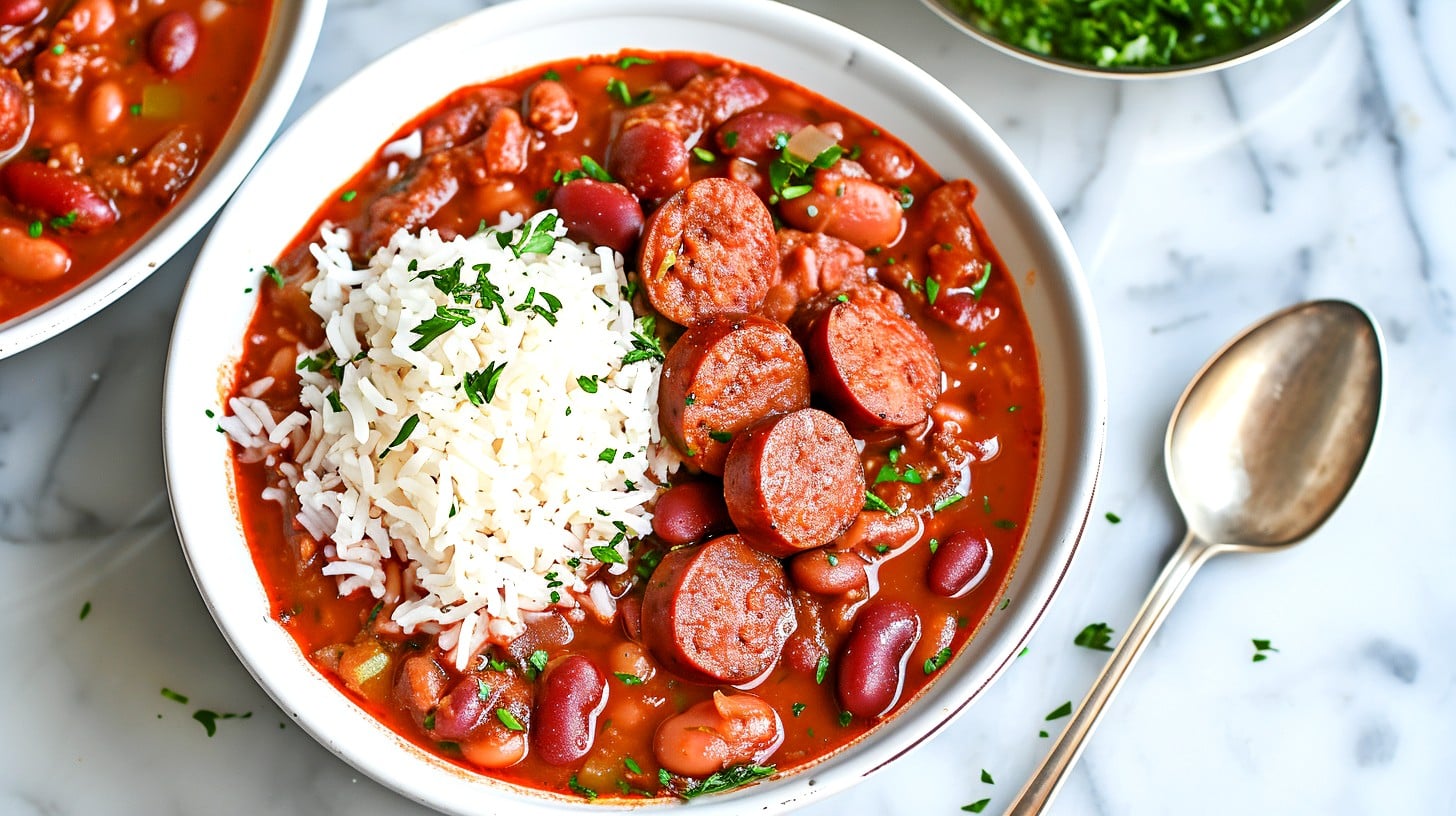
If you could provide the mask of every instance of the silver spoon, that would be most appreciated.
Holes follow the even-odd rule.
[[[1187,388],[1173,412],[1165,440],[1165,462],[1172,489],[1189,529],[1106,665],[1052,749],[1005,814],[1012,816],[1038,815],[1051,803],[1120,685],[1199,567],[1212,556],[1228,552],[1268,552],[1288,547],[1308,536],[1330,516],[1354,482],[1373,440],[1381,397],[1383,355],[1379,330],[1365,311],[1345,301],[1327,300],[1301,304],[1276,313],[1237,337],[1206,363]]]

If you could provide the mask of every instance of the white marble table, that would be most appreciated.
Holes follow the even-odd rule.
[[[802,0],[801,4],[873,36],[923,66],[970,102],[1010,143],[1060,211],[1088,270],[1101,319],[1110,381],[1111,423],[1095,519],[1059,597],[1023,659],[951,729],[852,792],[814,805],[805,813],[949,814],[985,796],[999,813],[1050,742],[1036,736],[1048,711],[1084,693],[1102,659],[1071,640],[1090,621],[1123,629],[1181,529],[1161,469],[1165,418],[1188,376],[1229,335],[1270,310],[1306,298],[1337,295],[1365,304],[1383,325],[1388,343],[1388,389],[1381,434],[1363,477],[1333,520],[1306,545],[1279,555],[1220,559],[1198,578],[1135,672],[1052,811],[1056,814],[1431,814],[1456,812],[1450,767],[1456,760],[1456,546],[1456,128],[1456,4],[1446,0],[1358,0],[1321,31],[1266,59],[1216,76],[1129,85],[1065,77],[1020,64],[965,39],[911,0]],[[289,725],[232,654],[205,611],[184,564],[166,507],[159,440],[160,382],[167,333],[196,246],[86,326],[0,363],[0,688],[0,814],[375,814],[417,812],[418,807],[365,779]],[[466,0],[335,0],[295,114],[363,64],[409,38],[480,5]],[[223,722],[212,740],[189,715],[194,706],[253,715]],[[1254,664],[1251,638],[1268,638],[1282,651]],[[158,696],[165,685],[192,697],[187,709]]]

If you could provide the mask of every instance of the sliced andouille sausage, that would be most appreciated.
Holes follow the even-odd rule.
[[[777,243],[771,213],[753,191],[742,183],[722,178],[706,178],[692,184],[663,203],[648,220],[640,250],[639,268],[647,295],[657,312],[686,327],[714,314],[755,312],[761,305],[778,269]]]
[[[766,318],[743,314],[709,316],[686,331],[668,353],[661,373],[658,399],[659,421],[664,434],[687,458],[687,462],[709,473],[721,476],[733,437],[760,419],[809,406],[809,371],[802,351],[786,327]]]
[[[827,413],[810,408],[762,420],[737,437],[729,453],[724,472],[725,500],[734,523],[746,541],[766,553],[782,557],[822,546],[848,530],[863,506],[865,487],[863,468],[855,442],[841,422]]]
[[[505,107],[517,107],[520,103],[520,96],[513,91],[492,87],[477,87],[471,89],[452,101],[447,107],[424,122],[420,129],[422,153],[426,155],[467,142],[482,134],[493,119],[496,111]]]
[[[852,428],[869,431],[910,427],[924,421],[941,393],[941,365],[932,343],[915,323],[880,303],[865,299],[848,298],[832,303],[808,331],[806,349],[811,366],[813,391],[827,403],[834,414]]]
[[[793,632],[795,621],[788,583],[781,563],[747,545],[740,536],[730,535],[671,551],[662,560],[649,581],[642,600],[642,635],[646,645],[663,665],[686,679],[707,683],[742,684],[757,678],[775,666],[787,637]]]
[[[624,130],[644,121],[655,122],[685,140],[694,135],[707,133],[738,113],[763,103],[768,97],[767,89],[755,78],[741,74],[735,67],[724,66],[711,72],[700,73],[692,77],[677,91],[649,103],[631,108],[622,126]]]

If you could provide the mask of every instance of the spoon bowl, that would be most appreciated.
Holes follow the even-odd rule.
[[[1118,688],[1200,566],[1215,554],[1232,551],[1267,552],[1292,545],[1308,536],[1330,516],[1352,485],[1374,440],[1383,383],[1383,355],[1379,329],[1362,309],[1344,301],[1328,300],[1302,303],[1279,312],[1244,331],[1202,366],[1173,411],[1165,441],[1165,467],[1189,529],[1102,671],[1046,757],[1006,812],[1008,816],[1034,816],[1051,803]]]
[[[1325,300],[1300,304],[1277,313],[1249,329],[1217,353],[1195,377],[1174,410],[1165,439],[1165,461],[1172,490],[1193,534],[1208,543],[1235,549],[1284,548],[1308,536],[1329,517],[1352,485],[1372,443],[1379,408],[1382,380],[1381,345],[1378,328],[1363,310],[1345,301]]]

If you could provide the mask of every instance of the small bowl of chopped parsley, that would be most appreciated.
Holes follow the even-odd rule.
[[[1336,13],[1349,0],[923,0],[925,4],[955,26],[999,50],[1028,61],[1077,74],[1124,78],[1177,76],[1216,70],[1252,59],[1294,39]]]

